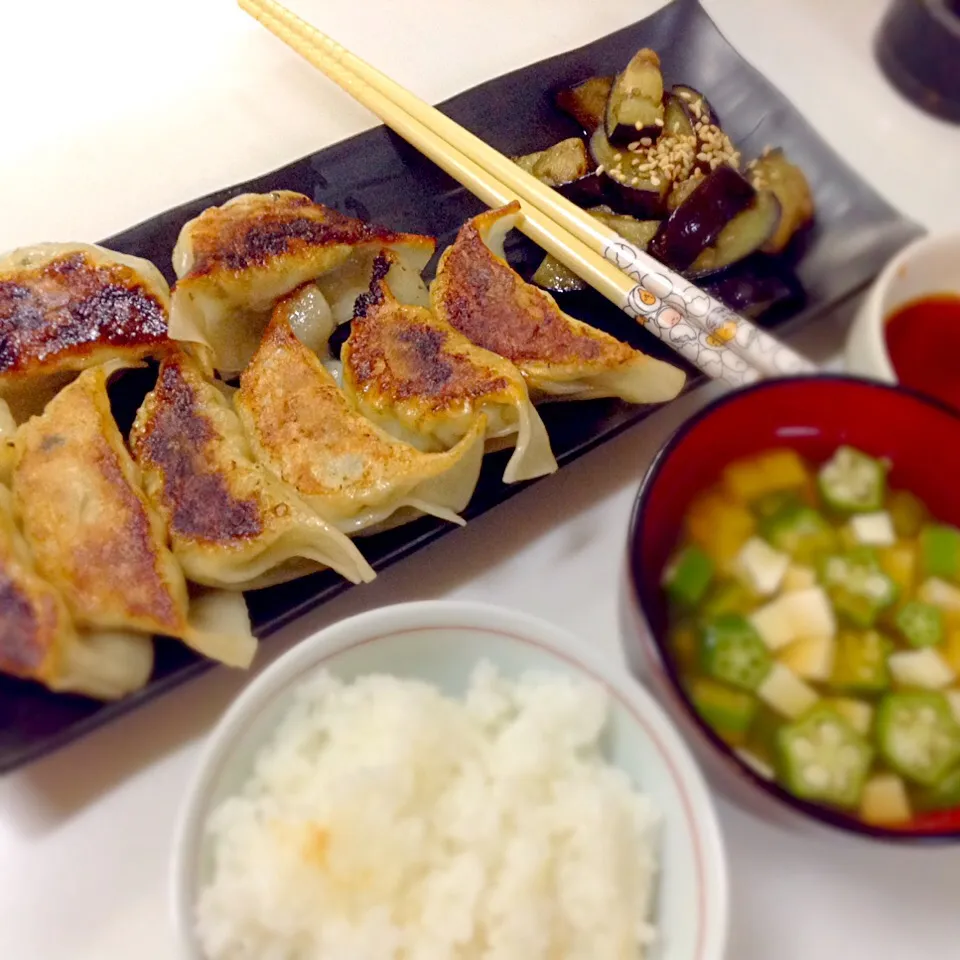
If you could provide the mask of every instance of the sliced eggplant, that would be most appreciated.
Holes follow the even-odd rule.
[[[809,184],[802,170],[788,160],[780,148],[768,151],[749,166],[748,175],[751,182],[757,190],[768,190],[775,195],[781,206],[781,216],[777,229],[763,246],[763,252],[774,254],[782,252],[795,234],[812,220],[814,212],[813,198]]]
[[[705,279],[699,284],[702,288],[734,311],[750,319],[755,319],[773,309],[789,308],[793,311],[803,305],[805,296],[802,285],[794,275],[777,268],[774,261],[761,255],[752,257],[724,271]]]
[[[705,95],[695,88],[684,84],[676,84],[671,87],[670,95],[678,99],[693,124],[701,122],[720,126],[720,122],[715,111]]]
[[[728,222],[720,232],[715,242],[701,251],[686,273],[689,278],[699,278],[724,269],[758,251],[774,236],[781,220],[781,205],[771,190],[761,190],[748,207]]]
[[[664,96],[664,133],[676,136],[695,136],[695,122],[689,109],[689,104],[674,93],[670,92]]]
[[[649,163],[648,158],[643,154],[617,148],[610,144],[603,128],[599,127],[590,138],[590,152],[599,170],[605,177],[605,193],[612,207],[618,211],[643,219],[650,219],[660,215],[671,183],[667,177],[641,169]]]
[[[614,81],[607,99],[604,122],[607,137],[613,144],[625,144],[644,136],[654,139],[659,135],[664,123],[663,82],[658,55],[652,50],[645,48],[638,51]]]
[[[515,163],[546,185],[555,188],[568,199],[579,205],[595,204],[604,197],[604,181],[594,171],[594,165],[584,142],[578,138],[570,138],[554,145],[546,150],[513,158]]]
[[[603,123],[608,99],[615,78],[611,76],[592,77],[573,87],[560,90],[555,96],[554,101],[558,109],[566,113],[579,123],[587,134],[591,134]]]
[[[725,226],[749,205],[756,195],[754,188],[733,167],[721,166],[705,177],[689,196],[661,225],[649,246],[650,253],[670,268],[683,271],[690,267],[704,249],[714,243]]]
[[[689,177],[687,179],[674,183],[666,202],[666,209],[671,213],[679,207],[703,181],[703,173],[697,170],[697,175]]]
[[[653,220],[642,221],[626,215],[618,214],[605,205],[586,211],[592,216],[641,249],[645,249],[659,227],[659,221]],[[547,255],[531,278],[536,285],[555,293],[565,293],[587,289],[587,284],[551,255]]]

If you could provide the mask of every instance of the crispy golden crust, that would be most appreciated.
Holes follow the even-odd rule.
[[[149,284],[132,266],[93,255],[90,249],[65,250],[61,255],[19,265],[7,257],[0,273],[0,379],[22,379],[32,374],[61,369],[78,369],[98,360],[106,349],[110,355],[135,359],[159,353],[167,342],[167,300],[164,292]]]
[[[606,334],[583,324],[573,324],[560,310],[551,297],[523,280],[505,261],[495,255],[484,243],[481,232],[504,213],[495,209],[464,223],[455,241],[443,254],[431,295],[435,312],[474,343],[510,360],[523,369],[525,364],[535,363],[591,365],[600,368],[618,366],[636,357],[636,351]]]
[[[418,460],[428,458],[405,444],[391,441],[350,408],[348,401],[316,356],[297,339],[284,312],[292,297],[279,303],[258,351],[242,375],[236,403],[249,433],[255,432],[257,442],[284,479],[305,496],[349,496],[389,482],[390,478],[413,468]]]
[[[155,498],[175,538],[221,544],[255,538],[263,532],[264,524],[259,501],[254,495],[245,497],[230,488],[229,464],[222,463],[218,433],[199,400],[194,379],[198,374],[181,353],[163,362],[155,389],[146,399],[131,437],[135,457],[146,474],[145,481],[156,488]]]
[[[225,273],[237,273],[255,268],[265,268],[277,261],[308,256],[319,248],[330,251],[330,267],[337,265],[337,248],[342,248],[342,260],[355,245],[379,241],[386,243],[433,243],[427,238],[397,233],[353,218],[311,201],[307,196],[290,191],[275,191],[267,194],[247,195],[222,206],[207,209],[189,225],[192,260],[181,281]]]
[[[78,624],[108,627],[134,626],[149,631],[178,635],[184,628],[185,586],[171,555],[163,548],[163,534],[134,481],[134,467],[110,412],[102,367],[84,373],[49,404],[45,412],[22,426],[16,435],[17,459],[13,480],[15,501],[23,523],[25,537],[36,558],[39,572],[62,592]]]
[[[72,635],[72,627],[61,598],[51,587],[24,567],[0,544],[0,671],[16,676],[42,680],[51,675],[58,647],[68,630]]]
[[[375,281],[369,293],[358,304],[344,352],[345,375],[350,378],[353,389],[375,404],[381,398],[399,402],[415,400],[423,410],[439,413],[452,409],[461,410],[477,400],[510,390],[512,379],[518,376],[517,371],[501,358],[477,348],[459,333],[425,309],[398,304],[383,281],[384,271],[379,268],[381,262],[390,262],[382,255],[375,270]]]

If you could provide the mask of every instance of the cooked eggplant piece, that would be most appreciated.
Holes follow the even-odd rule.
[[[637,52],[613,83],[607,100],[604,121],[605,132],[611,143],[627,143],[645,135],[653,139],[659,136],[664,123],[663,82],[658,55],[652,50],[645,48]]]
[[[698,278],[722,270],[760,250],[776,232],[781,219],[781,205],[771,190],[761,190],[750,205],[726,224],[713,244],[702,250],[686,273],[689,278]]]
[[[719,300],[732,310],[749,319],[756,319],[775,307],[779,309],[789,304],[793,310],[803,304],[805,294],[799,280],[791,273],[779,270],[768,257],[756,256],[743,261],[727,270],[705,279],[699,284],[704,290]]]
[[[659,227],[659,221],[653,220],[641,221],[629,216],[616,213],[608,207],[601,206],[586,211],[592,216],[641,249],[645,249]],[[555,293],[565,293],[586,289],[588,285],[581,279],[551,255],[547,255],[532,277],[532,282],[545,289]]]
[[[720,122],[715,111],[705,95],[693,87],[682,84],[676,84],[671,87],[670,95],[677,98],[693,124],[701,122],[720,126]]]
[[[748,177],[757,190],[768,190],[776,196],[781,208],[781,215],[777,229],[762,247],[763,252],[773,254],[782,252],[795,234],[812,220],[814,212],[813,198],[809,184],[802,170],[788,160],[780,147],[765,152],[763,156],[752,162],[748,169]]]
[[[696,137],[695,124],[687,102],[671,91],[664,98],[664,125],[663,132],[667,135]]]
[[[643,169],[649,162],[645,154],[616,148],[610,144],[602,127],[598,127],[590,139],[590,152],[599,170],[605,177],[604,190],[612,207],[620,212],[627,213],[640,219],[650,219],[661,214],[666,196],[672,183],[668,178]]]
[[[694,175],[684,180],[674,183],[666,202],[666,209],[671,213],[679,207],[703,181],[703,176],[702,171],[697,170]]]
[[[584,130],[589,135],[603,123],[608,99],[615,78],[611,76],[597,76],[588,79],[573,87],[560,90],[555,96],[554,101],[558,108],[573,118]]]
[[[705,177],[691,194],[661,225],[649,246],[650,253],[670,268],[683,271],[690,267],[704,249],[714,243],[725,226],[751,203],[757,192],[733,167],[721,166]]]
[[[513,158],[515,163],[546,185],[556,189],[566,198],[579,205],[595,203],[602,199],[604,191],[603,179],[593,171],[594,165],[583,141],[578,138],[569,138],[545,150]]]

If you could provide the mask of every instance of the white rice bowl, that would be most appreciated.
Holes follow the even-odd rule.
[[[514,960],[723,960],[729,905],[723,848],[711,799],[686,747],[653,699],[617,664],[594,657],[582,642],[547,623],[515,612],[473,603],[444,601],[395,605],[341,621],[297,645],[254,680],[229,709],[211,736],[182,807],[173,847],[171,888],[179,960]]]
[[[609,706],[602,686],[564,677],[527,674],[514,683],[486,662],[474,671],[465,699],[450,698],[424,682],[372,674],[347,685],[326,672],[298,689],[294,705],[256,761],[253,774],[241,793],[218,806],[209,821],[215,864],[212,881],[200,892],[197,932],[210,960],[373,960],[539,960],[636,960],[653,934],[648,922],[655,874],[655,811],[621,771],[605,763],[599,745]]]

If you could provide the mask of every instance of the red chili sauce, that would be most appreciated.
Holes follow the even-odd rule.
[[[910,302],[901,308],[888,319],[885,330],[887,348],[895,371],[900,383],[939,399],[960,412],[960,295],[941,294]]]

